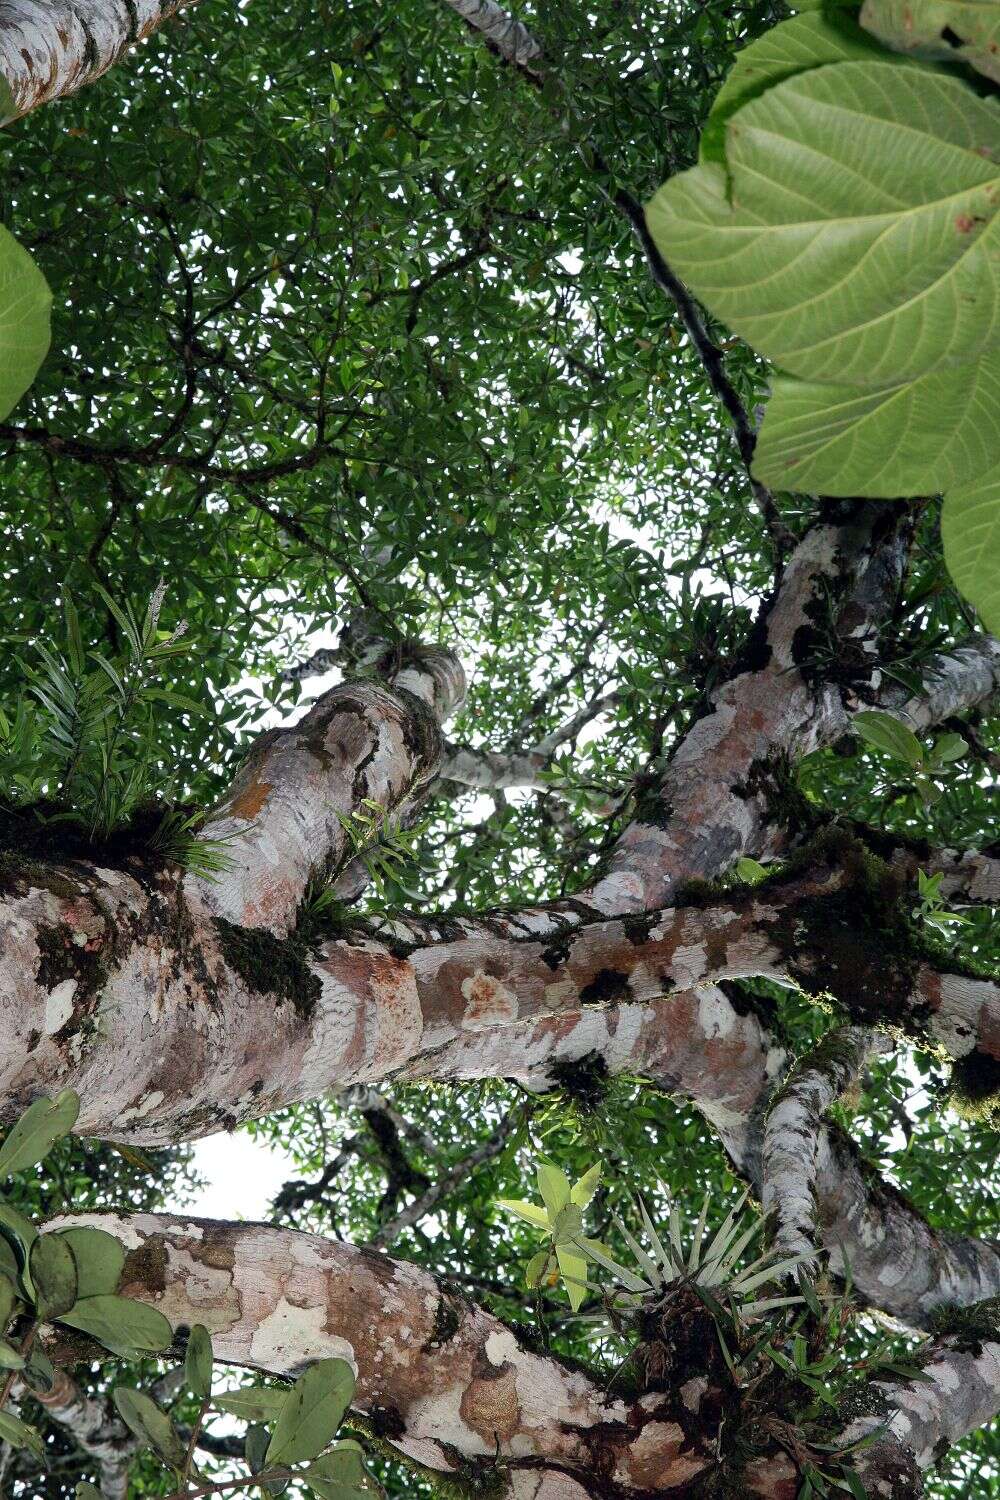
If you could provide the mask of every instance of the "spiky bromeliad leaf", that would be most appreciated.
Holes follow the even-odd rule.
[[[49,347],[51,295],[47,282],[32,257],[5,228],[0,228],[0,421],[8,415],[34,379]]]
[[[905,53],[951,61],[963,61],[995,81],[1000,82],[1000,7],[988,0],[921,0],[917,5],[911,0],[865,0],[861,13],[862,24],[888,46]]]
[[[1000,480],[995,472],[986,477],[946,492],[941,515],[941,531],[945,560],[949,571],[959,589],[978,611],[986,628],[995,634],[1000,633]]]

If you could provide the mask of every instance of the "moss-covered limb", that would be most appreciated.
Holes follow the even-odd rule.
[[[978,1048],[959,1059],[953,1064],[949,1082],[949,1100],[958,1113],[971,1122],[985,1124],[995,1129],[1000,1129],[1000,1060]]]
[[[821,1122],[828,1108],[863,1072],[869,1062],[889,1045],[887,1040],[864,1028],[844,1027],[828,1034],[809,1055],[797,1061],[771,1099],[765,1122],[762,1150],[762,1201],[764,1212],[771,1217],[774,1249],[783,1253],[813,1255],[817,1247],[816,1157]]]

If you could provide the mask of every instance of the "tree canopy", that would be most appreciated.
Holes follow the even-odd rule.
[[[199,0],[90,85],[7,126],[4,222],[52,294],[51,345],[35,379],[0,425],[4,462],[0,680],[0,894],[18,896],[26,859],[47,867],[187,869],[216,913],[230,971],[273,960],[288,1014],[309,988],[314,945],[351,942],[415,964],[430,944],[516,941],[475,916],[587,898],[638,826],[634,865],[683,827],[685,858],[644,904],[743,924],[732,946],[760,944],[770,896],[793,911],[778,956],[726,967],[713,1039],[758,1024],[782,1074],[842,1025],[887,1027],[897,1045],[860,1054],[831,1095],[832,1179],[865,1183],[886,1223],[906,1196],[938,1251],[997,1235],[996,1013],[986,998],[970,1056],[933,1025],[926,970],[992,986],[999,957],[991,817],[1000,752],[996,691],[996,592],[992,577],[995,322],[978,302],[944,354],[931,335],[960,318],[967,281],[936,311],[864,334],[831,316],[819,342],[787,315],[770,239],[720,282],[715,233],[735,233],[727,192],[798,89],[818,120],[825,73],[837,101],[871,114],[884,69],[931,130],[976,136],[983,168],[961,191],[991,195],[1000,142],[990,39],[944,2],[930,38],[902,53],[895,6],[866,4],[864,39],[825,12],[843,55],[834,65],[808,15],[793,45],[819,48],[810,62],[732,65],[751,46],[790,47],[782,3],[554,3],[517,12],[539,51],[516,56],[453,0],[231,7]],[[736,1109],[689,1084],[693,1068],[630,1051],[612,1022],[600,1043],[534,1064],[438,1070],[432,1050],[355,1086],[202,1101],[187,1114],[86,1116],[102,1146],[66,1142],[8,1197],[26,1215],[156,1212],[191,1176],[183,1140],[236,1124],[292,1152],[300,1173],[273,1204],[273,1224],[391,1252],[502,1319],[533,1353],[583,1368],[614,1396],[637,1380],[630,1328],[596,1325],[601,1269],[538,1217],[537,1166],[578,1181],[599,1165],[584,1232],[627,1265],[637,1190],[662,1229],[675,1204],[686,1248],[703,1206],[717,1231],[747,1180],[758,1200],[763,1109],[734,1147]],[[234,786],[259,789],[290,737],[260,741],[342,677],[374,695],[425,676],[433,712],[459,696],[430,647],[461,660],[468,689],[434,753],[406,738],[406,785],[367,795],[316,801],[332,832],[277,935],[280,962],[229,902]],[[78,1416],[24,1395],[19,1412],[44,1430],[46,1451],[4,1450],[13,1495],[62,1497],[126,1474],[129,1496],[174,1495],[177,1484],[108,1403],[109,1383],[168,1398],[186,1441],[198,1419],[197,1391],[176,1394],[153,1361],[96,1359],[77,1367]],[[774,1410],[790,1430],[880,1368],[905,1384],[922,1335],[956,1336],[946,1323],[878,1300],[848,1255],[789,1293],[835,1300],[771,1364],[799,1393]],[[458,1453],[448,1476],[377,1407],[344,1419],[390,1495],[489,1490],[505,1473]],[[707,772],[673,795],[670,771],[731,702],[748,763],[732,779],[761,825],[732,838]],[[856,149],[906,216],[955,165],[935,136],[904,169],[846,131],[840,164],[816,150],[816,191],[837,201]],[[989,1423],[955,1443],[923,1480],[929,1495],[996,1496],[1000,1437]],[[876,288],[947,274],[955,252],[928,238],[861,257]],[[828,387],[879,408],[875,431],[823,443]],[[64,944],[41,951],[39,975],[99,998],[114,968],[67,961]],[[811,700],[809,723],[760,726],[792,676]],[[778,240],[791,221],[790,151],[769,166]],[[232,1433],[211,1424],[197,1460],[206,1476],[233,1459]],[[682,1356],[645,1331],[645,1378],[665,1381]],[[810,590],[791,641],[767,633],[807,573]],[[899,428],[884,392],[931,378]],[[79,1439],[85,1401],[109,1424],[105,1448]],[[40,1087],[16,1072],[3,1106],[8,1122]],[[615,1008],[625,993],[593,980],[578,1010]],[[657,971],[663,995],[690,992],[677,953]],[[829,901],[815,861],[864,884]],[[827,1493],[799,1452],[790,1495]],[[954,686],[941,661],[987,674],[981,692]],[[916,994],[880,987],[879,956]],[[969,461],[941,471],[930,462],[949,443]],[[951,493],[990,535],[971,542]],[[972,848],[986,863],[967,878],[958,853]],[[942,25],[960,40],[939,58]],[[845,285],[865,303],[855,265]]]

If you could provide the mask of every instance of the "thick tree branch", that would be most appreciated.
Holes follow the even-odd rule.
[[[595,1464],[626,1492],[644,1489],[649,1464],[657,1464],[664,1490],[710,1461],[665,1414],[673,1409],[669,1395],[628,1402],[606,1394],[584,1374],[525,1348],[505,1325],[455,1294],[425,1271],[374,1252],[302,1233],[263,1226],[143,1214],[73,1216],[55,1222],[95,1225],[115,1234],[130,1248],[121,1291],[156,1302],[175,1327],[201,1322],[209,1328],[219,1360],[279,1376],[295,1376],[316,1358],[344,1357],[357,1369],[356,1409],[379,1420],[384,1435],[406,1455],[440,1471],[454,1470],[456,1454],[486,1466],[501,1458],[529,1459],[552,1476],[546,1491],[555,1500],[586,1491]]]
[[[40,104],[68,95],[100,77],[131,48],[144,39],[191,0],[58,0],[4,0],[0,8],[0,75],[10,88],[11,102],[2,123],[22,116]]]
[[[399,809],[434,776],[440,753],[439,723],[461,704],[466,685],[460,663],[450,652],[423,649],[401,661],[390,677],[390,687],[360,682],[338,686],[326,693],[294,727],[267,734],[251,751],[224,803],[205,821],[205,836],[224,843],[228,869],[213,879],[190,877],[188,895],[216,916],[249,927],[265,927],[280,934],[289,931],[309,880],[343,861],[351,851],[343,820],[376,804],[387,812]]]
[[[816,1160],[823,1117],[832,1103],[860,1076],[871,1059],[891,1048],[888,1040],[864,1028],[848,1027],[827,1034],[816,1050],[795,1064],[768,1106],[762,1149],[762,1204],[765,1214],[773,1215],[773,1242],[776,1250],[789,1255],[813,1255],[817,1245]]]

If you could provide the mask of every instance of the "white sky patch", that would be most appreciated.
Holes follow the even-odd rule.
[[[169,1197],[164,1205],[163,1212],[236,1220],[266,1221],[274,1197],[286,1181],[302,1175],[289,1153],[253,1138],[246,1131],[224,1132],[193,1143],[193,1164],[199,1175],[205,1179],[205,1186],[192,1193]]]

